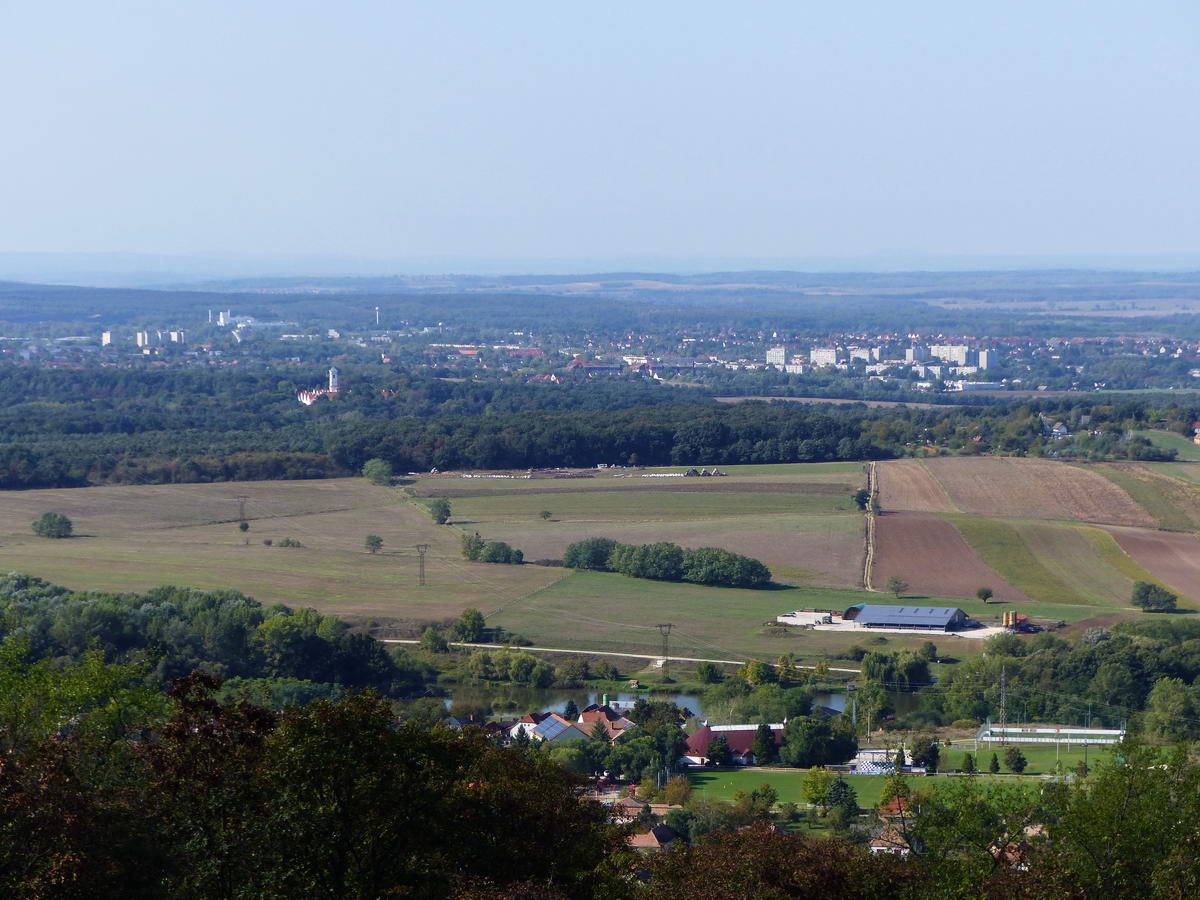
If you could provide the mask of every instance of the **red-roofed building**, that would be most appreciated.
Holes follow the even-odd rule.
[[[664,824],[651,827],[647,832],[630,835],[627,840],[630,847],[643,852],[657,852],[669,848],[672,843],[681,837],[671,827]]]
[[[627,730],[634,727],[635,723],[620,714],[607,705],[592,704],[585,708],[578,717],[578,722],[582,730],[592,736],[597,722],[603,726],[609,742],[614,743],[622,737]]]
[[[757,763],[753,751],[753,743],[758,728],[756,724],[742,725],[707,725],[699,729],[689,737],[684,753],[685,759],[694,764],[701,765],[708,765],[708,748],[711,741],[719,736],[723,737],[732,752],[734,763],[738,765],[752,765]],[[770,724],[769,727],[777,747],[783,743],[784,724]]]

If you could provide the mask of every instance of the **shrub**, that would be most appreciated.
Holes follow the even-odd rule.
[[[70,537],[73,531],[73,524],[67,516],[56,512],[47,512],[40,515],[32,524],[32,530],[36,535],[46,538],[54,538],[58,539]]]
[[[288,538],[283,538],[276,543],[276,546],[288,548],[299,548],[305,546],[299,540]]]
[[[390,484],[393,474],[392,464],[386,460],[379,458],[373,458],[365,462],[361,470],[364,478],[373,484],[384,485]]]
[[[519,564],[523,563],[523,553],[502,541],[487,542],[478,559],[483,562],[494,563]]]

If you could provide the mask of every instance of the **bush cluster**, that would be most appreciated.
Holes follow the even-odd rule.
[[[760,588],[769,585],[772,576],[768,568],[758,560],[720,548],[705,547],[688,550],[668,541],[641,545],[621,544],[609,538],[596,537],[577,542],[568,546],[563,558],[563,565],[578,569],[615,572],[633,577],[675,582],[682,581],[715,586],[750,588]]]

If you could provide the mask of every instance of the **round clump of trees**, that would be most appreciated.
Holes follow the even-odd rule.
[[[73,522],[63,514],[55,512],[44,512],[32,524],[32,530],[38,536],[46,538],[67,538],[71,536],[73,531]]]

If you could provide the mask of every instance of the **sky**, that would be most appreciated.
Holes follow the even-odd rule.
[[[937,258],[1164,258],[1200,252],[1200,5],[1193,1],[896,0],[597,3],[212,0],[75,2],[0,0],[0,253],[200,255],[301,260],[375,260],[459,270],[570,262],[586,269],[631,265],[726,268],[729,263],[828,260],[915,262]]]

